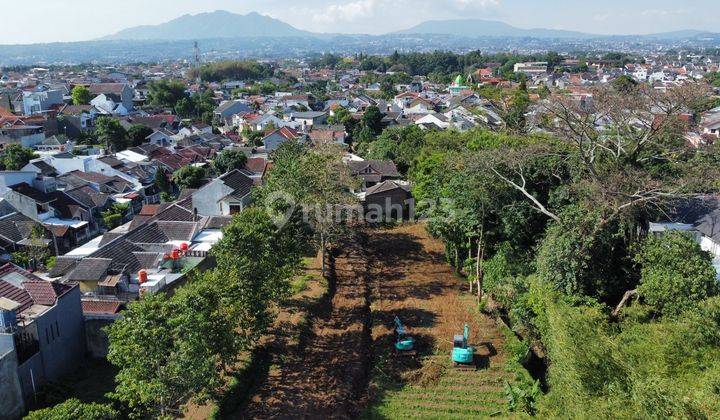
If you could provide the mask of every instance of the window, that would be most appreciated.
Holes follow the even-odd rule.
[[[234,215],[240,213],[242,210],[242,205],[235,204],[231,204],[229,207],[230,215]]]

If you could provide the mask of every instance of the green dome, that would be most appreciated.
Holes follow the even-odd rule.
[[[463,79],[462,75],[458,75],[455,79],[454,84],[458,86],[462,84],[463,83]]]

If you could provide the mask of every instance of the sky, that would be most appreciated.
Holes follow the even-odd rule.
[[[574,30],[599,34],[643,34],[688,29],[720,31],[715,23],[720,13],[720,0],[609,0],[599,1],[577,0],[125,0],[115,1],[81,0],[34,0],[30,1],[0,0],[0,44],[19,44],[45,42],[90,40],[104,36],[132,26],[162,23],[183,15],[222,10],[243,14],[253,11],[280,19],[298,28],[318,32],[379,34],[404,29],[426,20],[469,18],[498,20],[523,28],[544,28]]]

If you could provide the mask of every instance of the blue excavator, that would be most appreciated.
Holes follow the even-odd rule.
[[[396,336],[395,349],[398,355],[407,356],[411,356],[416,354],[414,346],[414,341],[413,337],[408,334],[404,326],[400,320],[396,315],[394,319],[395,327],[395,332]]]
[[[453,347],[451,357],[455,367],[460,368],[475,368],[474,360],[475,348],[468,345],[469,333],[469,326],[465,323],[463,335],[455,334],[453,341]]]

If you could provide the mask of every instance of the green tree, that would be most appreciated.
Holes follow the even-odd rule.
[[[92,94],[88,88],[82,85],[77,85],[72,89],[71,94],[72,100],[74,105],[88,105],[93,98]]]
[[[125,150],[128,146],[129,139],[127,131],[122,126],[119,121],[119,120],[104,116],[99,118],[95,122],[95,133],[100,144],[104,144],[108,151],[112,150],[116,152]]]
[[[377,106],[371,105],[366,110],[362,117],[361,122],[362,127],[366,127],[370,129],[373,135],[379,135],[382,131],[383,127],[382,120],[384,116]]]
[[[229,315],[237,324],[236,344],[242,349],[249,349],[260,337],[271,321],[271,306],[286,297],[290,289],[289,279],[299,271],[302,253],[306,247],[306,236],[295,221],[278,226],[264,209],[251,207],[236,215],[230,224],[223,229],[223,238],[213,247],[212,252],[218,262],[215,278],[223,292],[223,304],[227,309]]]
[[[226,149],[217,155],[213,163],[218,173],[223,174],[235,169],[243,169],[247,161],[247,156],[241,150],[235,149]]]
[[[650,237],[643,243],[642,248],[634,260],[642,266],[640,284],[638,288],[638,293],[644,301],[664,316],[677,317],[682,313],[697,306],[699,302],[718,294],[718,285],[715,272],[710,254],[702,250],[690,235],[679,232],[670,232],[660,237]]]
[[[155,179],[154,177],[155,184],[161,192],[168,193],[170,190],[170,184],[166,173],[162,168],[158,168],[155,174]]]
[[[631,93],[635,90],[638,85],[637,81],[631,77],[626,75],[622,75],[612,81],[612,87],[618,91],[626,94]]]
[[[266,196],[276,194],[291,197],[294,202],[303,206],[303,210],[308,216],[309,223],[315,232],[317,242],[322,254],[322,270],[325,275],[325,260],[326,252],[330,244],[342,237],[344,223],[353,215],[341,210],[351,208],[350,212],[357,209],[352,208],[357,202],[354,196],[348,192],[358,184],[350,174],[348,167],[342,161],[342,151],[335,145],[326,145],[311,150],[294,142],[285,142],[273,155],[274,164],[263,192]]]
[[[138,146],[146,142],[147,137],[153,134],[154,131],[150,128],[143,125],[136,124],[132,125],[128,131],[128,136],[130,140],[130,145],[134,146]]]
[[[153,106],[159,107],[174,108],[180,100],[188,96],[186,92],[187,87],[182,81],[174,79],[163,79],[157,81],[151,82],[148,86],[149,89],[148,94],[149,103]]]
[[[203,167],[185,166],[172,174],[172,179],[174,183],[182,188],[197,188],[202,185],[207,175],[206,171]]]
[[[23,418],[26,420],[63,420],[72,419],[95,420],[113,420],[120,417],[120,413],[110,405],[94,403],[84,403],[74,397],[52,407],[33,411]]]
[[[115,229],[117,227],[121,224],[130,206],[126,203],[116,203],[108,209],[102,212],[102,218],[105,225],[109,230]]]
[[[221,303],[222,293],[218,292],[216,278],[205,275],[182,288],[170,300],[162,294],[150,295],[130,304],[122,316],[107,329],[110,345],[107,359],[120,369],[116,377],[117,388],[112,396],[127,406],[135,416],[165,417],[179,414],[178,407],[189,401],[203,403],[223,385],[223,370],[237,358],[233,329],[236,325]],[[138,358],[138,349],[142,349],[142,355]]]
[[[10,144],[0,151],[0,162],[5,170],[16,171],[21,169],[30,162],[29,161],[38,157],[33,151],[32,149],[24,147],[19,144]]]

